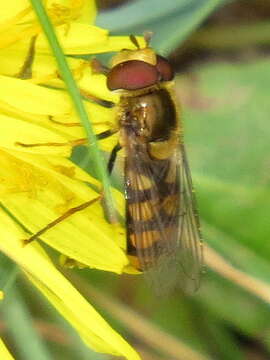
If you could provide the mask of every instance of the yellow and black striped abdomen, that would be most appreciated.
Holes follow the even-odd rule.
[[[159,88],[155,90],[147,92],[143,90],[141,95],[121,98],[120,107],[120,141],[125,150],[125,184],[127,239],[127,252],[134,266],[146,273],[148,278],[158,292],[168,292],[177,285],[187,291],[194,291],[199,287],[202,262],[202,251],[200,229],[190,173],[178,123],[177,114],[174,103],[168,91]]]
[[[145,272],[147,277],[158,291],[162,288],[167,293],[177,285],[188,291],[198,289],[202,263],[202,251],[200,230],[191,178],[184,146],[181,135],[181,130],[173,93],[173,71],[168,61],[160,55],[156,55],[151,48],[141,49],[135,38],[131,36],[131,40],[137,49],[132,51],[124,50],[114,58],[112,70],[108,74],[107,84],[110,90],[119,90],[121,95],[118,110],[118,117],[120,132],[119,145],[124,148],[125,156],[125,186],[126,208],[127,242],[127,251],[135,266]]]
[[[178,227],[179,215],[179,184],[173,176],[175,165],[170,158],[161,160],[152,160],[146,152],[144,161],[138,160],[136,156],[132,159],[128,159],[126,165],[126,179],[128,185],[126,189],[127,205],[126,211],[127,227],[128,254],[135,260],[135,265],[142,270],[145,270],[158,265],[161,256],[168,256],[175,247],[174,241]]]
[[[178,226],[179,216],[179,186],[176,168],[176,155],[179,150],[179,138],[175,107],[169,93],[164,89],[159,89],[152,92],[123,100],[125,105],[120,122],[123,142],[126,154],[125,167],[125,188],[127,204],[126,211],[128,254],[132,257],[137,267],[143,270],[148,269],[156,265],[162,255],[168,255],[175,245],[173,243]]]

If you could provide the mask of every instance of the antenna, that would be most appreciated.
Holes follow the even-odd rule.
[[[145,31],[144,34],[144,38],[146,43],[146,47],[149,47],[150,42],[153,36],[153,32],[151,31]]]
[[[140,46],[136,38],[132,33],[129,37],[130,37],[130,41],[136,46],[139,51],[140,47]]]

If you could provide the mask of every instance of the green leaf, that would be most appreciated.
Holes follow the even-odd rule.
[[[7,326],[9,334],[12,336],[16,348],[19,354],[21,359],[27,360],[30,358],[42,360],[48,360],[52,359],[45,345],[39,336],[34,328],[32,317],[24,301],[19,292],[15,287],[9,293],[7,297],[4,301],[3,307],[1,308],[3,317]]]
[[[270,211],[269,168],[269,140],[270,136],[269,119],[270,106],[268,96],[270,76],[266,70],[270,65],[270,61],[266,59],[243,64],[218,63],[206,65],[194,70],[191,76],[182,76],[179,80],[179,89],[183,99],[185,134],[185,141],[192,171],[202,222],[202,230],[205,241],[216,250],[233,272],[232,276],[226,274],[227,268],[220,272],[225,279],[209,270],[206,271],[201,287],[196,296],[196,301],[202,302],[209,311],[209,321],[215,318],[224,319],[224,323],[241,333],[254,338],[258,338],[269,350],[269,323],[270,319],[269,304],[264,303],[259,295],[261,289],[269,292],[270,280],[270,247],[269,238],[270,228],[269,215]],[[243,284],[250,279],[247,288]],[[253,291],[251,285],[254,280]]]
[[[191,107],[185,109],[184,120],[185,118],[187,146],[192,141],[192,155],[192,169],[201,174],[207,174],[207,177],[199,176],[197,190],[203,217],[211,224],[234,237],[245,246],[255,251],[262,257],[269,260],[270,254],[270,245],[269,240],[270,224],[268,215],[270,210],[269,171],[269,147],[270,129],[268,125],[269,119],[270,105],[268,99],[268,89],[270,77],[266,70],[270,64],[268,60],[261,60],[247,65],[223,64],[201,68],[200,72],[196,72],[196,79]],[[186,82],[181,91],[188,91]]]
[[[168,1],[156,0],[137,0],[111,11],[99,14],[97,18],[97,24],[102,27],[109,28],[113,34],[141,34],[145,31],[152,31],[155,35],[151,43],[155,49],[164,54],[167,54],[180,44],[188,35],[194,29],[218,6],[226,2],[226,0],[203,0],[199,1],[195,0]]]
[[[2,253],[0,253],[0,291],[4,293],[5,294],[15,281],[18,271],[16,264],[15,264],[6,256]]]
[[[221,360],[232,360],[230,359],[239,360],[244,360],[244,355],[242,351],[236,343],[233,335],[228,328],[224,327],[222,323],[219,318],[214,318],[216,317],[204,308],[200,309],[203,311],[205,315],[201,325],[202,333],[202,337],[207,344],[213,354],[216,354],[216,357]],[[211,319],[211,321],[208,320]]]

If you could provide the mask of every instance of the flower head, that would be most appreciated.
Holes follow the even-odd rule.
[[[129,261],[125,253],[125,230],[118,224],[109,224],[105,218],[100,198],[102,187],[98,180],[85,172],[69,158],[75,145],[84,143],[85,134],[67,91],[41,26],[28,2],[11,0],[5,10],[0,15],[0,93],[0,180],[0,190],[2,206],[0,210],[1,222],[0,228],[1,234],[0,249],[20,266],[31,280],[56,307],[77,329],[87,342],[97,350],[126,356],[131,359],[139,359],[135,353],[105,322],[76,291],[68,281],[56,270],[40,245],[33,243],[23,247],[21,240],[30,236],[25,231],[35,233],[62,215],[89,200],[92,204],[87,208],[74,214],[42,234],[40,238],[66,256],[85,266],[120,273],[127,268]],[[46,8],[65,55],[93,54],[135,47],[127,37],[111,37],[107,30],[92,25],[96,14],[94,1],[75,0],[65,1],[46,1]],[[104,108],[98,102],[88,101],[98,98],[109,101],[117,102],[119,96],[111,94],[107,89],[104,75],[95,73],[91,67],[90,62],[82,59],[69,57],[67,61],[79,88],[84,97],[83,104],[90,115],[94,131],[98,133],[114,128],[115,109],[111,108]],[[123,213],[123,197],[118,191],[112,190],[119,211]],[[116,142],[116,137],[101,142],[101,149],[109,151]],[[97,333],[101,323],[105,332]],[[77,303],[75,319],[72,308]],[[92,326],[97,320],[97,328]],[[90,333],[89,322],[92,328]]]

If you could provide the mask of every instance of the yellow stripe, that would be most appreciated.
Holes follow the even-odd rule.
[[[144,249],[149,248],[156,242],[160,240],[160,232],[155,230],[150,230],[152,231],[147,231],[137,234],[131,234],[130,237],[131,244],[136,248]]]
[[[144,202],[140,202],[127,205],[131,216],[134,221],[146,221],[150,220],[153,216],[154,215],[152,210],[153,208],[153,203],[152,205],[150,201],[146,201]]]
[[[144,175],[135,173],[131,170],[129,170],[127,174],[130,180],[130,187],[135,190],[147,190],[151,188],[153,184],[150,178]]]
[[[178,147],[179,143],[179,137],[178,132],[174,131],[172,131],[168,140],[164,141],[156,142],[150,142],[149,145],[149,151],[151,156],[157,159],[166,159],[172,156],[176,148]]]

